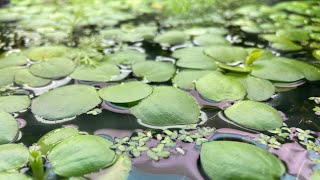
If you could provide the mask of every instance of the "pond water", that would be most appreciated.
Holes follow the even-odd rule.
[[[194,15],[180,17],[162,9],[173,4],[154,1],[117,1],[104,5],[102,1],[96,0],[82,4],[76,1],[16,1],[0,8],[0,76],[0,110],[13,115],[20,123],[19,136],[6,143],[20,143],[31,149],[37,145],[45,158],[44,167],[45,174],[39,175],[31,161],[13,169],[36,179],[60,179],[64,177],[80,179],[214,179],[234,179],[239,175],[246,179],[262,178],[267,180],[269,175],[275,179],[301,179],[320,178],[319,151],[320,119],[319,112],[316,108],[319,99],[312,100],[308,98],[320,96],[320,82],[319,56],[320,3],[303,1],[271,5],[234,3],[220,9],[209,21],[204,17],[197,22],[197,9],[189,9]],[[59,157],[59,149],[67,148],[67,140],[78,136],[63,136],[44,154],[42,150],[47,144],[41,144],[41,138],[49,132],[63,127],[79,129],[81,135],[93,134],[104,138],[116,154],[112,163],[86,171],[85,162],[89,157],[79,156],[73,166],[66,165],[59,170],[59,165],[68,155]],[[211,152],[213,156],[221,151],[209,148],[218,140],[229,154],[220,156],[234,160],[229,163],[215,157],[218,165],[214,166],[205,160]],[[247,166],[248,172],[242,172],[239,164],[256,158],[257,167],[268,169],[264,177],[259,177],[259,171]],[[30,101],[26,108],[19,109],[19,104],[1,98],[27,95]],[[10,57],[15,55],[26,57],[25,63],[6,63]],[[260,148],[267,162],[259,161],[252,148]],[[224,175],[217,175],[221,167],[232,169],[241,174],[233,174],[227,170]],[[182,77],[179,82],[177,75],[188,71],[195,71],[192,75]],[[237,147],[234,153],[228,150],[230,140],[234,143],[231,147]],[[143,82],[127,88],[121,87],[132,82]],[[99,153],[96,146],[87,148],[92,152]],[[18,81],[18,75],[24,70],[28,71]],[[249,103],[241,106],[236,109],[237,103]],[[9,169],[0,169],[0,176]],[[10,71],[16,72],[12,77],[8,75]],[[45,83],[32,87],[32,83]],[[13,67],[19,70],[4,70]],[[70,86],[78,91],[68,90]],[[283,168],[285,172],[276,172]],[[233,5],[238,8],[232,11]],[[298,32],[302,26],[304,31]],[[65,10],[60,9],[65,4]]]

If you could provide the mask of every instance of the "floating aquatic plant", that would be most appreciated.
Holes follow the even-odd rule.
[[[266,179],[279,178],[283,175],[285,171],[285,167],[282,162],[278,159],[272,154],[265,150],[259,147],[252,145],[240,142],[228,141],[213,141],[211,142],[205,143],[202,145],[200,157],[202,167],[209,178],[222,179],[231,179],[235,178],[239,179]],[[250,171],[246,170],[250,167]],[[237,155],[241,153],[241,156]],[[265,173],[260,173],[263,171]]]
[[[31,109],[34,114],[42,118],[49,120],[60,120],[66,118],[68,118],[84,113],[97,106],[101,101],[96,91],[93,87],[85,85],[70,85],[66,86],[52,90],[38,97],[32,101]]]

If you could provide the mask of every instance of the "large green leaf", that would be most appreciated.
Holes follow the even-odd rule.
[[[280,60],[288,65],[300,70],[304,75],[307,80],[312,81],[316,81],[320,80],[320,68],[312,65],[305,62],[300,61],[292,59],[286,58],[278,58],[276,59]]]
[[[0,172],[10,170],[14,170],[20,168],[26,164],[29,159],[29,151],[25,146],[18,144],[3,144],[5,145],[0,145]]]
[[[64,46],[45,46],[41,47],[36,47],[31,49],[27,51],[27,56],[32,60],[37,61],[46,60],[50,58],[58,57],[62,57],[69,53],[68,48]]]
[[[15,75],[15,83],[22,85],[27,85],[33,87],[41,87],[49,84],[52,81],[49,79],[47,79],[36,76],[31,73],[30,72],[28,69],[22,69],[18,71],[17,71]]]
[[[32,74],[43,78],[56,79],[62,78],[67,76],[73,72],[75,68],[75,64],[70,59],[62,58],[51,58],[47,60],[37,64],[32,65],[29,70]]]
[[[40,147],[40,150],[42,154],[46,154],[50,152],[55,146],[65,139],[78,135],[79,135],[79,131],[77,129],[73,128],[60,128],[51,131],[47,133],[38,140],[37,145],[38,146]]]
[[[0,69],[10,67],[17,66],[21,66],[26,64],[28,59],[24,56],[20,55],[11,55],[0,59]]]
[[[200,157],[202,167],[204,171],[210,179],[221,180],[232,180],[234,179],[239,180],[264,180],[279,179],[285,172],[285,167],[281,161],[277,157],[265,150],[259,147],[252,145],[240,142],[228,141],[214,141],[206,143],[202,145]]]
[[[5,112],[1,112],[0,110],[0,125],[1,123],[0,130],[0,144],[4,144],[9,143],[13,141],[17,134],[19,129],[18,124],[15,118],[9,114]]]
[[[0,75],[1,73],[0,80],[0,87],[3,86],[9,85],[13,83],[14,81],[15,75],[18,70],[22,68],[16,67],[10,67],[6,68],[0,69]]]
[[[129,176],[131,169],[131,164],[132,166],[131,159],[131,158],[126,155],[121,155],[117,160],[115,163],[115,164],[99,173],[99,174],[101,174],[93,179],[102,180],[110,179],[115,180],[127,180]]]
[[[200,113],[199,107],[195,99],[187,93],[181,90],[172,87],[162,86],[157,86],[159,87],[154,87],[153,92],[149,97],[145,99],[137,105],[131,108],[131,112],[144,123],[149,125],[160,126],[182,125],[193,124],[198,123],[199,119]]]
[[[195,69],[204,69],[213,70],[217,69],[217,66],[215,61],[211,58],[207,56],[203,53],[203,47],[194,47],[190,48],[185,48],[174,51],[172,55],[173,57],[178,58],[177,65],[179,67]]]
[[[85,85],[70,85],[55,89],[44,94],[34,99],[32,103],[31,109],[33,113],[40,117],[50,120],[54,120],[72,117],[86,112],[92,109],[98,105],[101,101],[94,87],[89,86]]]
[[[276,32],[276,35],[281,37],[284,38],[294,41],[304,42],[308,40],[309,38],[308,31],[304,30],[292,29],[281,29]]]
[[[145,61],[143,62],[137,63],[133,65],[132,69],[135,75],[136,75],[150,82],[164,82],[170,80],[172,76],[173,76],[175,72],[175,68],[173,64],[165,62],[149,61]]]
[[[0,96],[0,111],[9,112],[7,113],[12,113],[20,111],[26,109],[30,106],[30,100],[28,96],[22,95],[13,95],[9,96]]]
[[[24,174],[16,172],[8,173],[10,172],[3,172],[1,173],[0,174],[0,179],[5,180],[10,180],[8,179],[13,180],[31,180],[33,179]]]
[[[117,103],[128,103],[138,101],[148,96],[152,93],[152,87],[147,84],[137,81],[134,81],[130,82],[122,83],[118,85],[116,85],[108,86],[101,89],[99,92],[100,97],[105,100],[110,102]]]
[[[205,35],[196,36],[193,41],[196,44],[200,46],[204,46],[221,45],[228,45],[229,43],[226,39],[226,38],[220,35],[214,34],[203,34]]]
[[[244,62],[248,54],[248,53],[245,49],[240,47],[224,46],[212,46],[204,49],[204,53],[215,60],[221,62],[228,63],[237,62],[239,61]]]
[[[172,30],[172,31],[165,32],[155,37],[154,41],[160,44],[165,46],[169,46],[178,44],[182,44],[188,40],[189,38],[189,36],[185,34],[186,33],[180,31],[176,31]]]
[[[247,94],[247,98],[251,100],[258,101],[264,101],[269,99],[275,92],[275,88],[273,84],[269,81],[264,79],[256,78],[251,76],[247,76],[235,74],[228,74],[237,80],[246,88]]]
[[[104,62],[96,66],[94,66],[82,65],[76,68],[74,72],[71,74],[71,78],[79,80],[87,81],[106,82],[111,81],[113,76],[116,76],[120,74],[119,68],[116,65],[105,62]]]
[[[74,176],[82,176],[82,175],[97,171],[108,166],[112,164],[116,154],[109,148],[112,144],[112,142],[108,140],[98,136],[90,135],[83,135],[79,136],[75,136],[68,138],[64,140],[59,144],[53,148],[53,150],[49,153],[48,158],[52,165],[55,173],[59,175],[67,177]]]
[[[287,63],[284,62],[279,59],[275,58],[275,59],[259,61],[255,61],[252,66],[252,70],[251,74],[256,77],[264,79],[273,80],[271,81],[290,82],[297,81],[304,78],[304,74],[296,67]]]
[[[199,93],[205,98],[215,101],[234,100],[238,100],[243,99],[246,94],[246,91],[243,85],[239,82],[233,78],[229,77],[226,76],[219,72],[213,72],[211,73],[206,75],[202,77],[196,81],[196,88]]]
[[[172,79],[172,83],[178,87],[182,89],[190,90],[194,89],[194,82],[203,76],[213,71],[205,70],[184,70],[176,74],[174,78]]]
[[[225,115],[231,120],[244,127],[262,131],[275,129],[281,127],[283,123],[280,115],[278,111],[272,107],[263,103],[253,101],[245,100],[247,101],[242,101],[235,104],[231,106],[224,111]]]
[[[135,50],[127,49],[129,50],[124,50],[117,52],[113,54],[108,54],[106,57],[107,61],[115,64],[119,64],[130,65],[134,64],[138,62],[145,61],[146,59],[146,54],[140,52]]]

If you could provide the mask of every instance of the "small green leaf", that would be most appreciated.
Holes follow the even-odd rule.
[[[254,49],[254,50],[250,52],[250,53],[247,57],[245,61],[245,65],[248,66],[249,66],[261,56],[263,55],[264,51],[259,49]]]
[[[159,159],[159,158],[156,154],[156,153],[150,150],[147,151],[147,156],[156,161],[160,160]]]

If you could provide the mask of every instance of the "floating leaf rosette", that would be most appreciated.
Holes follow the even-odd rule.
[[[30,100],[28,96],[20,95],[13,95],[9,96],[0,96],[0,111],[2,111],[10,113],[19,112],[19,111],[27,109],[30,105]]]
[[[256,146],[240,142],[228,141],[214,141],[206,143],[202,145],[200,157],[202,167],[207,176],[211,179],[222,180],[228,179],[251,180],[255,180],[257,179],[262,180],[279,179],[285,172],[285,167],[281,161],[275,156],[266,150]]]
[[[18,132],[19,129],[18,124],[15,118],[9,114],[5,112],[1,112],[0,110],[0,124],[1,122],[0,131],[0,144],[4,144],[12,142],[15,138],[17,136]]]
[[[116,65],[108,63],[109,62],[102,62],[102,63],[96,66],[81,65],[76,68],[74,72],[70,75],[70,77],[77,80],[88,81],[103,82],[107,82],[111,81],[113,76],[116,76],[120,74],[120,70],[119,69]]]
[[[175,72],[175,68],[173,64],[165,62],[149,61],[144,61],[146,62],[142,62],[134,64],[132,68],[133,72],[136,76],[141,77],[145,80],[149,81],[150,82],[164,82],[170,80],[172,76],[173,76]]]
[[[25,146],[18,144],[3,144],[5,145],[0,145],[0,172],[12,170],[16,170],[20,168],[26,164],[29,159],[29,151]]]
[[[227,108],[224,112],[226,116],[226,117],[240,125],[245,127],[248,128],[256,130],[263,131],[275,129],[281,127],[283,123],[280,115],[278,111],[272,107],[263,103],[253,101],[245,100],[247,101],[242,101],[235,104]]]
[[[127,82],[116,85],[109,86],[102,88],[99,92],[100,97],[105,100],[109,102],[116,103],[126,103],[135,102],[143,99],[150,95],[152,92],[152,88],[150,85],[137,81],[133,81],[131,82]],[[130,93],[127,92],[131,91],[130,92]]]
[[[154,87],[153,92],[151,95],[132,108],[131,109],[132,114],[138,118],[144,123],[148,125],[157,126],[162,126],[183,125],[194,124],[199,122],[200,111],[199,107],[197,103],[193,97],[181,90],[172,87],[162,86],[157,86],[159,87]]]
[[[66,139],[53,148],[51,152],[49,153],[48,158],[52,165],[55,173],[61,176],[67,177],[76,176],[82,176],[82,175],[94,172],[111,165],[113,163],[116,153],[109,148],[112,144],[112,142],[108,140],[98,136],[90,135],[83,135],[79,136],[74,136]]]
[[[31,109],[34,114],[45,119],[50,120],[58,120],[75,116],[84,113],[97,106],[101,101],[94,87],[89,86],[85,85],[69,85],[52,90],[36,98],[32,102]]]
[[[234,78],[226,76],[219,72],[215,71],[208,74],[202,77],[196,81],[196,88],[200,95],[207,99],[214,101],[235,100],[239,100],[244,98],[246,94],[246,90],[244,86]]]

